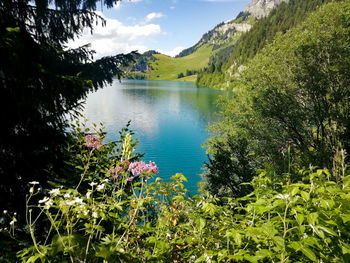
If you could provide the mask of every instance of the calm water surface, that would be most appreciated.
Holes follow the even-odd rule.
[[[137,151],[145,153],[144,161],[154,160],[160,169],[159,176],[168,181],[171,176],[178,172],[183,173],[188,179],[187,187],[193,195],[197,190],[197,184],[201,179],[198,175],[202,172],[203,162],[208,161],[202,145],[208,137],[206,130],[209,123],[217,119],[215,101],[222,92],[205,88],[197,88],[194,83],[159,81],[145,81],[123,80],[121,84],[117,80],[111,85],[89,95],[85,108],[84,114],[90,122],[103,122],[106,127],[107,139],[116,140],[118,136],[118,131],[122,128],[131,120],[131,127],[135,132],[135,137],[139,139]]]

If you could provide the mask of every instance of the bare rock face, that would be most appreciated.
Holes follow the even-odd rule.
[[[267,16],[272,9],[276,8],[280,4],[283,2],[287,2],[290,0],[252,0],[252,1],[247,7],[245,11],[248,12],[253,15],[257,18],[259,19],[260,18]]]

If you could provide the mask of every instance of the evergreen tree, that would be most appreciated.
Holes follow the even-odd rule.
[[[106,57],[93,61],[93,52],[86,46],[75,49],[67,49],[66,44],[80,35],[84,28],[89,28],[93,33],[93,26],[98,23],[107,23],[94,12],[99,1],[95,0],[51,0],[47,1],[41,0],[32,1],[28,0],[7,0],[0,2],[0,94],[1,101],[0,106],[1,113],[0,118],[1,127],[0,134],[0,210],[6,209],[18,211],[19,204],[23,205],[27,182],[35,180],[43,183],[60,179],[54,176],[63,167],[64,159],[64,146],[67,139],[65,132],[67,125],[67,118],[76,116],[82,108],[82,101],[89,92],[102,87],[107,83],[112,83],[114,75],[120,77],[122,72],[119,68],[132,59],[132,54]],[[101,4],[109,8],[113,6],[114,0],[104,0]]]

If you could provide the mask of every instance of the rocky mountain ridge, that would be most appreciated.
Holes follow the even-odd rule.
[[[259,19],[268,15],[271,10],[278,7],[282,2],[287,2],[290,0],[252,0],[252,1],[247,7],[245,10],[245,12],[247,12]]]

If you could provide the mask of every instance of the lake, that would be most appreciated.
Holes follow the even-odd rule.
[[[199,175],[202,171],[203,163],[208,160],[202,145],[208,137],[207,125],[217,119],[216,99],[222,92],[206,88],[197,88],[194,83],[186,82],[162,81],[121,80],[122,82],[115,80],[113,84],[89,95],[86,104],[84,114],[91,123],[104,123],[107,134],[107,139],[116,140],[119,135],[118,131],[122,128],[131,120],[130,128],[135,132],[134,138],[139,139],[139,144],[136,150],[145,154],[143,159],[146,163],[150,160],[156,162],[160,172],[158,176],[169,182],[170,177],[176,173],[182,173],[189,179],[185,185],[191,194],[197,193],[197,184],[201,179]]]

